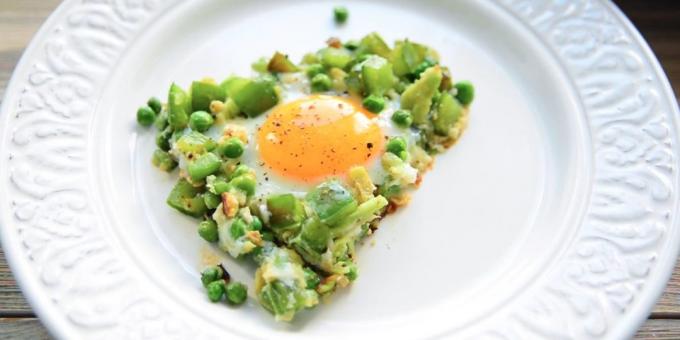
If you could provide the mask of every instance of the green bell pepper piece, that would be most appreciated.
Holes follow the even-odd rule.
[[[225,89],[214,83],[205,81],[194,81],[191,86],[191,101],[192,111],[210,111],[210,103],[215,100],[222,101],[226,101],[226,93]]]
[[[275,89],[275,82],[270,79],[263,77],[252,80],[241,78],[235,78],[228,80],[224,85],[228,95],[234,100],[240,111],[251,117],[255,117],[268,110],[277,104],[279,99]]]
[[[188,125],[189,117],[192,111],[192,105],[190,97],[183,89],[174,83],[173,83],[169,91],[168,98],[168,124],[175,130],[179,130],[183,129]]]
[[[356,51],[356,55],[367,54],[375,54],[380,56],[384,58],[390,58],[391,50],[379,34],[373,32],[362,38]]]
[[[177,149],[184,154],[192,154],[197,155],[205,153],[210,151],[216,148],[217,144],[214,140],[207,136],[199,132],[191,131],[191,132],[182,136],[177,140],[176,145]]]
[[[185,179],[180,179],[174,187],[167,198],[166,203],[175,209],[189,216],[198,217],[202,216],[207,210],[201,193],[201,189],[195,187]]]
[[[393,74],[392,65],[384,58],[372,54],[368,59],[363,62],[362,67],[362,79],[365,90],[367,94],[372,94],[378,96],[383,96],[385,92],[394,87],[395,81]]]
[[[189,175],[193,181],[199,181],[214,173],[219,169],[221,165],[221,161],[219,157],[213,153],[208,152],[200,156],[188,164],[187,169]]]

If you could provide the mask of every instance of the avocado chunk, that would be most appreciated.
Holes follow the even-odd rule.
[[[442,79],[442,72],[440,67],[436,65],[423,72],[420,78],[412,84],[406,88],[401,97],[401,108],[412,112],[413,118],[413,124],[418,125],[425,123],[432,103],[432,99],[436,93]]]
[[[446,136],[448,135],[450,130],[460,117],[463,109],[458,100],[448,93],[444,93],[440,98],[433,121],[434,131],[437,135]]]
[[[368,95],[372,94],[378,96],[383,96],[389,89],[393,88],[395,81],[392,69],[392,65],[384,58],[375,55],[371,55],[362,63],[362,79],[365,91]]]

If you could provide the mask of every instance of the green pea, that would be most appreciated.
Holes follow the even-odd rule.
[[[321,73],[315,75],[312,79],[311,84],[311,88],[313,92],[322,92],[327,91],[331,88],[332,84],[332,80],[331,79],[328,75]]]
[[[245,302],[247,298],[247,288],[244,284],[237,282],[231,282],[226,285],[225,291],[227,300],[230,304],[239,305]]]
[[[384,98],[374,95],[370,95],[364,99],[362,103],[365,108],[369,111],[377,114],[377,113],[381,112],[384,108],[385,104]]]
[[[262,239],[265,241],[273,242],[274,240],[274,236],[272,232],[268,231],[262,231],[261,234]]]
[[[306,72],[307,76],[311,79],[315,77],[316,75],[324,73],[325,69],[324,69],[323,65],[316,63],[318,64],[313,64],[308,66]]]
[[[248,195],[246,196],[251,196],[255,193],[256,183],[255,179],[250,175],[242,175],[232,179],[229,183],[231,186],[243,191]]]
[[[355,281],[358,276],[358,270],[356,266],[355,265],[351,265],[349,272],[345,274],[347,278],[351,281]]]
[[[218,241],[218,228],[216,222],[210,219],[209,220],[205,220],[200,223],[198,229],[198,233],[202,238],[208,242],[214,242]]]
[[[358,40],[348,40],[348,41],[344,43],[344,47],[349,50],[352,51],[356,50],[359,47],[360,43]]]
[[[429,68],[437,64],[433,61],[428,59],[425,59],[424,61],[419,64],[418,65],[413,72],[413,79],[418,79],[423,72]]]
[[[219,196],[208,191],[203,194],[203,196],[204,202],[207,208],[210,209],[215,209],[221,202],[221,200]]]
[[[346,7],[342,6],[335,6],[333,10],[334,14],[334,18],[337,23],[343,23],[347,21],[349,14],[348,10]]]
[[[165,151],[169,151],[171,147],[170,142],[170,140],[173,134],[173,132],[172,128],[168,126],[163,131],[159,131],[156,136],[156,144],[161,150]]]
[[[210,266],[203,270],[201,274],[201,280],[204,287],[207,287],[210,283],[220,279],[223,275],[223,271],[221,267],[219,266]]]
[[[250,225],[251,229],[254,230],[258,231],[262,230],[263,225],[262,222],[259,217],[255,216],[253,216],[253,219]]]
[[[158,168],[163,171],[169,172],[177,167],[177,162],[172,158],[168,152],[158,149],[153,152],[152,158],[152,164]]]
[[[242,164],[239,164],[233,171],[229,176],[230,179],[233,179],[242,175],[248,174],[252,174],[252,169],[246,165]]]
[[[151,97],[147,102],[147,105],[154,110],[157,114],[161,112],[162,108],[162,104],[160,100],[159,99],[155,97]]]
[[[154,123],[156,116],[156,114],[153,109],[148,106],[141,106],[137,111],[137,122],[141,125],[145,127],[149,127],[150,126]]]
[[[306,288],[309,289],[316,289],[316,288],[319,284],[321,280],[318,274],[312,270],[308,268],[304,268],[304,276],[306,283]]]
[[[223,280],[219,280],[211,282],[206,286],[206,288],[207,294],[210,301],[212,302],[216,302],[220,301],[225,293],[225,285],[227,283]]]
[[[214,122],[212,115],[207,112],[203,111],[196,111],[191,114],[189,124],[190,128],[195,131],[202,132],[207,131],[211,127]]]
[[[474,99],[475,92],[474,87],[469,81],[459,81],[454,86],[457,90],[456,99],[464,106],[469,105]]]
[[[239,218],[236,218],[232,223],[229,230],[231,238],[235,240],[239,238],[244,235],[247,228],[247,226],[243,220]]]
[[[405,159],[407,155],[406,151],[407,145],[406,140],[402,137],[392,137],[388,142],[386,147],[387,151],[396,155],[403,159]]]
[[[239,138],[235,137],[231,137],[219,146],[219,148],[222,154],[223,155],[229,158],[238,158],[243,154],[244,150],[244,144]]]
[[[391,118],[394,123],[398,126],[402,128],[406,128],[411,126],[413,120],[412,116],[410,112],[406,110],[398,110],[393,113],[393,114]]]

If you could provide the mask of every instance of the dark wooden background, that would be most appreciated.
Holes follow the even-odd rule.
[[[635,24],[649,42],[658,57],[674,88],[676,97],[680,97],[680,0],[621,0],[615,1]],[[0,0],[0,98],[2,98],[10,76],[24,48],[40,25],[58,4],[58,0]],[[0,249],[0,339],[49,339],[50,337],[23,297],[6,263],[2,249]],[[654,309],[649,319],[636,335],[636,339],[680,339],[680,266],[676,265],[676,270],[662,297]]]

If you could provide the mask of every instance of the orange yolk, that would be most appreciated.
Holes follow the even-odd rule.
[[[345,174],[352,166],[365,164],[378,155],[379,151],[383,148],[384,138],[382,130],[372,118],[374,114],[366,111],[359,105],[343,98],[321,95],[313,95],[277,106],[269,115],[263,125],[258,129],[257,138],[260,156],[268,167],[285,177],[306,182],[314,182],[329,176]]]

